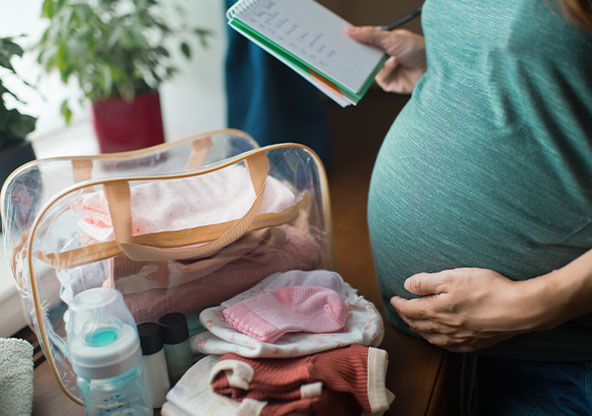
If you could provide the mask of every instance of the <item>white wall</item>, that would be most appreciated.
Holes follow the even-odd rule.
[[[222,1],[202,0],[179,0],[178,2],[185,8],[188,22],[195,26],[206,27],[213,32],[207,50],[201,47],[197,39],[191,44],[193,53],[190,62],[181,57],[176,44],[170,49],[174,53],[175,63],[180,70],[177,76],[163,85],[161,89],[161,98],[166,140],[176,140],[203,131],[224,128],[226,107],[223,85],[223,61],[226,39],[223,5]],[[27,81],[38,85],[40,95],[23,86],[14,80],[10,80],[6,83],[28,102],[24,108],[28,113],[39,117],[36,131],[32,136],[33,140],[41,139],[45,142],[50,142],[52,137],[68,135],[64,128],[64,122],[59,112],[59,105],[64,98],[76,92],[77,88],[74,81],[67,87],[60,83],[57,73],[49,77],[45,76],[38,82],[38,77],[41,71],[34,59],[33,53],[28,53],[21,62],[13,62],[17,70]],[[0,37],[27,34],[19,43],[27,48],[39,38],[46,24],[40,17],[42,0],[0,0]],[[93,132],[88,126],[90,116],[87,104],[84,108],[75,108],[73,119],[75,134]],[[170,0],[162,0],[169,4]]]
[[[192,22],[194,25],[211,29],[213,33],[209,38],[209,45],[207,49],[201,47],[197,39],[192,44],[192,58],[190,62],[180,58],[177,50],[176,60],[181,70],[175,79],[165,84],[161,90],[161,96],[166,136],[168,140],[180,139],[200,132],[224,128],[226,124],[226,101],[224,92],[223,63],[226,44],[226,23],[224,15],[224,2],[209,0],[185,0],[181,2],[188,13],[188,22]]]
[[[160,90],[166,139],[170,141],[189,136],[199,132],[218,129],[225,127],[226,105],[223,86],[223,61],[226,39],[223,5],[222,1],[202,0],[179,0],[187,12],[187,21],[194,25],[206,27],[213,31],[208,49],[204,50],[196,40],[193,44],[192,60],[188,61],[175,54],[175,61],[180,70],[176,78],[164,84]],[[39,117],[36,130],[31,137],[38,158],[98,153],[98,148],[91,125],[88,104],[83,108],[74,109],[73,123],[67,128],[59,111],[59,105],[64,98],[78,91],[75,83],[66,87],[59,80],[57,73],[36,82],[41,70],[34,60],[34,54],[28,53],[21,62],[13,62],[16,69],[27,81],[38,85],[41,96],[13,79],[7,79],[6,84],[28,103],[24,106],[12,103],[28,113]],[[40,36],[44,28],[44,21],[39,17],[42,0],[0,0],[0,37],[27,34],[19,43],[27,48]],[[24,315],[20,311],[19,300],[4,253],[4,246],[0,243],[0,337],[9,336],[25,325]],[[169,4],[170,0],[160,0]]]

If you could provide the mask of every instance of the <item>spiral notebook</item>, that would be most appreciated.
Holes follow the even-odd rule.
[[[345,34],[344,29],[349,23],[313,0],[240,0],[227,11],[227,19],[230,26],[290,67],[343,107],[351,104],[355,105],[365,95],[375,76],[386,59],[385,53],[376,48],[356,42]]]

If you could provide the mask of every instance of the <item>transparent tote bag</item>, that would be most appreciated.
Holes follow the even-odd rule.
[[[127,306],[138,323],[155,320],[167,312],[181,312],[190,317],[243,291],[274,272],[332,268],[331,220],[326,176],[319,157],[307,147],[295,144],[280,144],[260,148],[250,136],[238,130],[222,130],[137,151],[88,157],[57,158],[34,161],[19,168],[8,178],[2,190],[2,215],[6,253],[31,326],[36,333],[48,362],[64,392],[74,401],[81,403],[75,376],[69,360],[70,354],[64,319],[69,303],[76,294],[95,287],[113,287],[121,291]]]

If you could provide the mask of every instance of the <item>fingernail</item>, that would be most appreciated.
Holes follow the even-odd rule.
[[[404,284],[404,288],[407,290],[411,289],[410,288],[410,284],[411,286],[410,282],[411,278],[409,278],[405,280]]]
[[[352,33],[356,33],[360,30],[357,27],[353,26],[347,26],[346,29],[348,32],[354,34]]]

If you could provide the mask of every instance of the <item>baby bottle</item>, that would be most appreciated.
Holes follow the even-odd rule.
[[[74,297],[69,307],[66,329],[70,346],[72,366],[77,376],[77,385],[83,399],[86,414],[91,416],[108,415],[112,416],[135,415],[153,415],[145,380],[139,339],[133,317],[126,307],[120,292],[114,289],[102,288],[94,288],[80,293]]]

